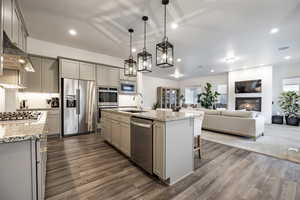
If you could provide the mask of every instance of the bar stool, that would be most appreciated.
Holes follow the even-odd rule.
[[[198,152],[198,155],[201,160],[201,151],[202,147],[201,142],[202,124],[204,116],[204,112],[202,111],[191,109],[181,109],[180,112],[193,113],[200,115],[198,116],[194,119],[194,152]]]

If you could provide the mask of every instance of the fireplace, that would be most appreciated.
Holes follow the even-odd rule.
[[[236,104],[235,109],[238,110],[244,110],[244,109],[248,111],[256,111],[261,112],[262,97],[239,97],[237,98],[236,99]]]

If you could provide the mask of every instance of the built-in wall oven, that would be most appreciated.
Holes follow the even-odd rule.
[[[101,122],[101,111],[105,109],[110,109],[117,108],[118,106],[118,95],[119,93],[118,88],[114,87],[98,87],[98,92],[97,96],[98,100],[98,120],[97,118],[98,124]]]
[[[118,106],[118,88],[112,87],[99,87],[98,90],[98,106]]]

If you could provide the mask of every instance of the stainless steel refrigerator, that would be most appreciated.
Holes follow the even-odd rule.
[[[94,132],[96,125],[96,106],[95,102],[96,100],[95,93],[96,95],[95,86],[95,82],[93,81],[78,80],[72,79],[62,79],[62,110],[63,108],[62,115],[62,124],[63,136],[76,135],[78,134]]]

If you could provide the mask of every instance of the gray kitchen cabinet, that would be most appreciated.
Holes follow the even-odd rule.
[[[61,76],[62,78],[79,79],[80,77],[80,63],[77,61],[70,60],[64,59],[60,59],[60,70]]]
[[[108,74],[110,86],[119,87],[119,81],[120,83],[119,78],[119,69],[113,68],[109,68],[108,72],[109,70]]]
[[[59,134],[60,132],[60,122],[59,117],[60,113],[58,109],[56,110],[52,110],[48,111],[47,116],[47,122],[46,120],[47,125],[48,135],[52,135]]]
[[[107,66],[99,65],[97,65],[97,85],[101,86],[118,87],[119,87],[119,79],[120,81],[119,69]]]
[[[24,19],[21,13],[20,9],[16,0],[3,0],[3,22],[4,30],[10,39],[16,46],[25,51],[26,51],[27,47],[27,39],[28,33],[27,35],[27,30],[24,23]]]
[[[15,45],[19,47],[19,24],[20,20],[18,14],[18,12],[15,6],[13,9],[13,27],[12,31],[13,31],[12,37],[12,41]]]
[[[121,149],[121,125],[119,121],[111,120],[111,141],[112,145],[114,145],[117,149]]]
[[[1,162],[0,169],[0,198],[4,200],[37,200],[44,199],[44,194],[46,171],[46,163],[47,159],[46,150],[46,138],[43,138],[39,140],[29,140],[18,142],[10,143],[6,143],[0,144],[0,164]]]
[[[59,80],[58,63],[57,59],[43,58],[42,61],[42,92],[47,93],[58,93],[59,91]]]
[[[4,30],[10,39],[11,37],[12,39],[12,29],[13,13],[13,1],[11,0],[3,0],[3,26]]]
[[[59,83],[58,78],[58,62],[56,59],[40,57],[41,56],[30,56],[35,72],[23,72],[24,75],[21,76],[23,81],[23,85],[27,88],[23,89],[24,92],[47,93],[58,93],[59,91],[58,87]]]
[[[83,80],[90,80],[94,81],[96,79],[95,70],[95,64],[86,63],[82,62],[80,62],[80,79]]]
[[[35,72],[26,72],[24,79],[25,83],[25,87],[27,87],[22,91],[27,92],[35,92],[37,93],[42,91],[42,76],[41,78],[42,70],[42,58],[40,57],[30,57],[33,65],[34,67]]]

